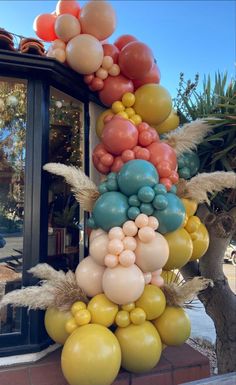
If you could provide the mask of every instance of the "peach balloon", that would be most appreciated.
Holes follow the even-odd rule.
[[[128,267],[134,264],[135,262],[135,257],[136,259],[134,252],[130,250],[124,250],[119,256],[119,261],[122,266]]]
[[[125,237],[123,240],[124,249],[126,250],[130,250],[134,251],[136,249],[137,245],[136,239],[132,237],[128,236],[129,237]]]
[[[103,275],[105,270],[105,267],[101,266],[94,262],[93,258],[90,256],[88,256],[80,262],[75,271],[76,280],[80,288],[84,291],[87,296],[92,297],[98,294],[103,293],[102,282]]]
[[[67,42],[73,38],[74,37],[80,34],[81,30],[80,24],[78,19],[74,16],[69,14],[63,14],[59,16],[58,16],[55,23],[55,32],[58,37],[59,38],[65,42]]]
[[[122,241],[118,239],[113,239],[109,241],[108,245],[108,249],[109,253],[116,255],[118,255],[124,250],[124,246]]]
[[[110,56],[104,56],[102,64],[102,68],[107,69],[105,70],[109,70],[112,67],[113,63],[113,58]]]
[[[143,273],[144,278],[145,282],[145,284],[149,284],[151,281],[152,277],[152,273],[150,272],[145,272],[147,273]]]
[[[108,236],[110,240],[115,239],[123,240],[125,236],[121,227],[114,227],[109,231]]]
[[[118,64],[113,64],[109,70],[108,72],[110,76],[116,77],[117,76],[120,74],[120,68]]]
[[[155,233],[155,238],[151,242],[147,243],[141,242],[138,237],[136,238],[137,242],[137,247],[135,251],[136,257],[136,263],[140,268],[144,272],[152,272],[163,267],[168,259],[169,253],[169,249],[168,244],[165,238],[159,233]]]
[[[104,264],[104,259],[108,252],[108,247],[109,239],[107,234],[105,233],[106,234],[101,234],[101,235],[94,238],[92,242],[90,242],[89,253],[96,263],[103,266]]]
[[[159,223],[157,219],[155,217],[151,216],[148,218],[148,226],[154,229],[154,230],[158,229],[159,225]]]
[[[162,287],[164,284],[164,279],[160,276],[153,276],[151,280],[151,284],[152,284],[158,287]]]
[[[108,73],[107,70],[103,69],[105,68],[100,67],[96,72],[96,76],[101,79],[104,80],[108,77]]]
[[[133,264],[132,266],[126,267],[119,265],[113,269],[107,268],[104,273],[102,283],[103,289],[105,294],[109,299],[117,304],[124,305],[137,300],[142,294],[144,289],[145,283],[142,271],[138,267],[137,265]]]
[[[90,243],[97,237],[103,234],[106,234],[106,232],[100,228],[98,229],[92,230],[90,234],[89,239]]]
[[[145,214],[140,214],[136,217],[135,222],[136,226],[140,228],[145,227],[143,226],[148,226],[148,216]]]
[[[101,43],[94,37],[90,35],[86,34],[82,34],[75,37],[68,42],[66,49],[66,55],[67,61],[70,67],[76,71],[80,73],[85,75],[90,74],[97,71],[100,66],[101,66],[103,58],[103,49]]]
[[[51,45],[51,46],[53,49],[57,48],[61,48],[65,50],[66,46],[65,42],[59,39],[57,39],[53,41]]]
[[[81,11],[80,17],[80,21],[83,33],[91,35],[102,41],[109,37],[114,31],[116,27],[116,16],[114,11],[112,7],[108,2],[104,1],[91,1],[85,4]]]
[[[105,261],[105,265],[109,268],[113,268],[118,265],[118,263],[119,261],[117,256],[112,254],[107,254],[104,261]]]
[[[138,232],[138,236],[140,240],[141,241],[145,243],[151,242],[155,237],[155,230],[148,226],[143,226]]]
[[[126,221],[123,225],[123,231],[126,236],[132,237],[136,235],[138,231],[138,229],[136,225],[133,221]]]
[[[80,8],[80,7],[76,0],[59,0],[56,6],[56,13],[57,15],[66,14],[70,14],[77,17],[79,16]]]
[[[156,276],[160,276],[162,272],[162,268],[160,269],[159,269],[155,271],[152,272],[152,277]]]

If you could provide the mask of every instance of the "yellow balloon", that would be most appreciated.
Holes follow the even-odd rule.
[[[167,306],[164,312],[160,317],[153,321],[153,323],[157,329],[161,338],[162,342],[167,345],[172,345],[177,346],[182,344],[189,338],[191,331],[191,325],[190,320],[187,314],[183,309],[179,307],[175,307]]]
[[[90,312],[91,314],[91,322],[93,323],[100,324],[107,327],[111,326],[114,322],[116,315],[118,311],[118,305],[109,300],[105,295],[106,294],[99,294],[95,296],[90,300],[90,301],[87,308]]]
[[[135,110],[131,107],[129,107],[125,109],[125,111],[127,114],[130,119],[134,114],[135,116]]]
[[[122,112],[119,112],[115,115],[123,117],[124,119],[128,119],[128,114],[124,111],[120,111]]]
[[[135,101],[134,108],[137,114],[141,116],[142,120],[146,122],[151,125],[153,124],[155,125],[159,124],[165,120],[171,112],[172,106],[172,102],[171,97],[167,90],[163,87],[158,84],[145,84],[136,90],[135,95]]]
[[[121,101],[116,101],[112,103],[112,109],[113,113],[115,113],[116,114],[125,110],[125,107]]]
[[[198,229],[201,223],[201,221],[199,217],[195,216],[190,216],[185,226],[186,231],[188,231],[188,233],[192,233],[197,232]]]
[[[165,280],[163,281],[167,284],[174,283],[172,282],[177,283],[180,281],[181,281],[181,277],[172,270],[166,271],[168,270],[162,270],[161,275],[161,277]]]
[[[70,385],[110,385],[115,379],[120,369],[121,357],[121,350],[117,339],[111,331],[102,325],[92,324],[87,324],[89,325],[82,326],[73,332],[67,340],[63,348],[61,358],[62,371],[67,381]]]
[[[130,120],[132,121],[134,125],[137,125],[141,123],[142,121],[142,119],[140,115],[134,114],[136,115],[131,116]]]
[[[148,371],[155,367],[159,360],[161,355],[162,349],[162,345],[160,337],[157,331],[150,321],[146,321],[140,325],[136,325],[132,324],[124,328],[117,328],[115,334],[120,344],[122,355],[122,362],[121,364],[123,368],[133,373],[140,373]]]
[[[125,107],[132,107],[134,105],[135,101],[135,97],[133,93],[129,92],[127,93],[125,93],[122,98],[122,102]]]
[[[80,326],[88,324],[91,320],[91,314],[89,310],[85,309],[81,309],[76,313],[74,317],[76,322],[78,326]]]
[[[154,126],[154,127],[158,133],[159,134],[163,134],[173,130],[177,128],[179,125],[180,120],[178,115],[176,111],[172,110],[168,116],[161,124],[157,125]]]
[[[164,236],[168,243],[169,247],[169,257],[166,264],[163,268],[165,270],[170,270],[184,266],[190,259],[192,254],[193,249],[193,245],[192,240],[188,232],[184,228],[180,228],[175,231],[165,234]]]
[[[63,344],[64,344],[68,337],[69,337],[69,333],[65,331],[65,326],[68,320],[71,319],[71,312],[69,311],[63,312],[65,311],[60,311],[57,309],[52,307],[47,309],[45,314],[44,321],[46,330],[51,339],[58,343]]]
[[[80,301],[76,301],[71,307],[71,312],[73,316],[80,310],[86,309],[86,304],[84,302]]]
[[[122,311],[118,311],[117,316],[116,314],[115,322],[117,326],[122,327],[127,327],[130,323],[130,316],[129,312],[125,310],[120,310]]]
[[[154,285],[149,284],[145,286],[143,293],[140,298],[136,301],[136,306],[144,310],[145,311],[147,320],[152,320],[158,317],[163,313],[165,309],[166,303],[165,295],[161,289]]]
[[[197,209],[198,205],[196,201],[185,198],[182,198],[181,200],[184,205],[186,212],[187,216],[189,217],[194,215]]]
[[[73,317],[71,318],[66,322],[65,327],[66,332],[70,334],[76,329],[78,328],[78,324],[76,322],[75,318]]]
[[[135,304],[136,303],[132,302],[131,303],[124,305],[121,306],[122,310],[124,310],[128,312],[129,312],[135,308]]]
[[[191,233],[190,235],[192,239],[193,247],[193,251],[190,260],[191,261],[201,258],[206,252],[209,246],[209,234],[206,227],[203,223],[201,223],[198,228],[196,232]]]
[[[112,110],[110,109],[103,111],[99,116],[97,119],[96,124],[96,133],[99,138],[101,138],[102,132],[104,128],[104,118],[109,115],[115,116],[114,115],[114,114]]]
[[[138,308],[133,309],[130,313],[130,319],[133,324],[138,325],[139,325],[145,322],[146,320],[146,314],[143,309],[136,307]]]

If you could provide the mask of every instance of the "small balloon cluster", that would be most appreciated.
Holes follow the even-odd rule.
[[[195,175],[196,175],[199,169],[200,163],[199,156],[194,152],[187,152],[189,153],[184,153],[179,156],[178,159],[178,171],[180,178],[187,179],[189,179]]]

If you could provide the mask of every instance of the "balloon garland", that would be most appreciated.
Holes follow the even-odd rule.
[[[29,287],[5,295],[0,303],[0,308],[10,303],[20,306],[46,309],[45,326],[50,337],[56,342],[64,344],[61,361],[64,376],[70,385],[110,385],[115,379],[121,367],[133,373],[140,373],[150,370],[158,363],[164,346],[178,346],[188,339],[191,329],[190,321],[184,309],[185,304],[209,284],[209,280],[195,278],[191,281],[181,284],[174,270],[183,267],[188,261],[201,258],[209,246],[209,236],[205,226],[196,215],[198,203],[208,201],[207,192],[219,191],[236,183],[232,174],[221,184],[203,183],[206,174],[193,177],[198,172],[199,162],[197,155],[191,151],[211,129],[204,121],[195,122],[175,131],[179,124],[179,119],[172,107],[171,97],[166,89],[160,85],[160,72],[149,47],[131,35],[122,35],[111,45],[106,39],[114,32],[116,24],[115,13],[110,4],[104,1],[90,1],[81,9],[76,0],[60,0],[52,14],[41,14],[34,20],[34,29],[39,38],[52,42],[47,55],[67,64],[73,69],[84,76],[84,81],[92,91],[97,92],[102,103],[108,107],[97,119],[96,132],[101,141],[93,151],[93,163],[96,169],[105,176],[98,187],[80,170],[70,166],[52,163],[44,166],[47,171],[65,177],[82,208],[91,213],[88,224],[91,229],[89,240],[89,255],[80,262],[75,272],[57,272],[45,263],[30,269],[31,273],[42,280],[40,286]],[[167,134],[161,140],[159,134]],[[207,178],[211,182],[211,173]],[[223,177],[221,172],[217,179]]]

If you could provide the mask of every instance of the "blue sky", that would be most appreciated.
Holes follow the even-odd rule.
[[[231,0],[205,1],[167,1],[118,1],[110,1],[117,13],[117,27],[115,32],[109,39],[111,43],[119,36],[123,34],[131,34],[150,46],[153,51],[162,74],[161,84],[168,89],[172,96],[175,97],[180,71],[184,72],[186,79],[193,78],[198,71],[202,80],[204,74],[227,71],[230,78],[235,76],[235,54],[236,2]],[[6,1],[0,0],[0,26],[14,33],[26,36],[35,36],[32,26],[34,18],[41,13],[51,13],[55,8],[57,1],[40,0],[32,0],[24,1],[16,0]],[[80,1],[81,6],[86,2]]]

